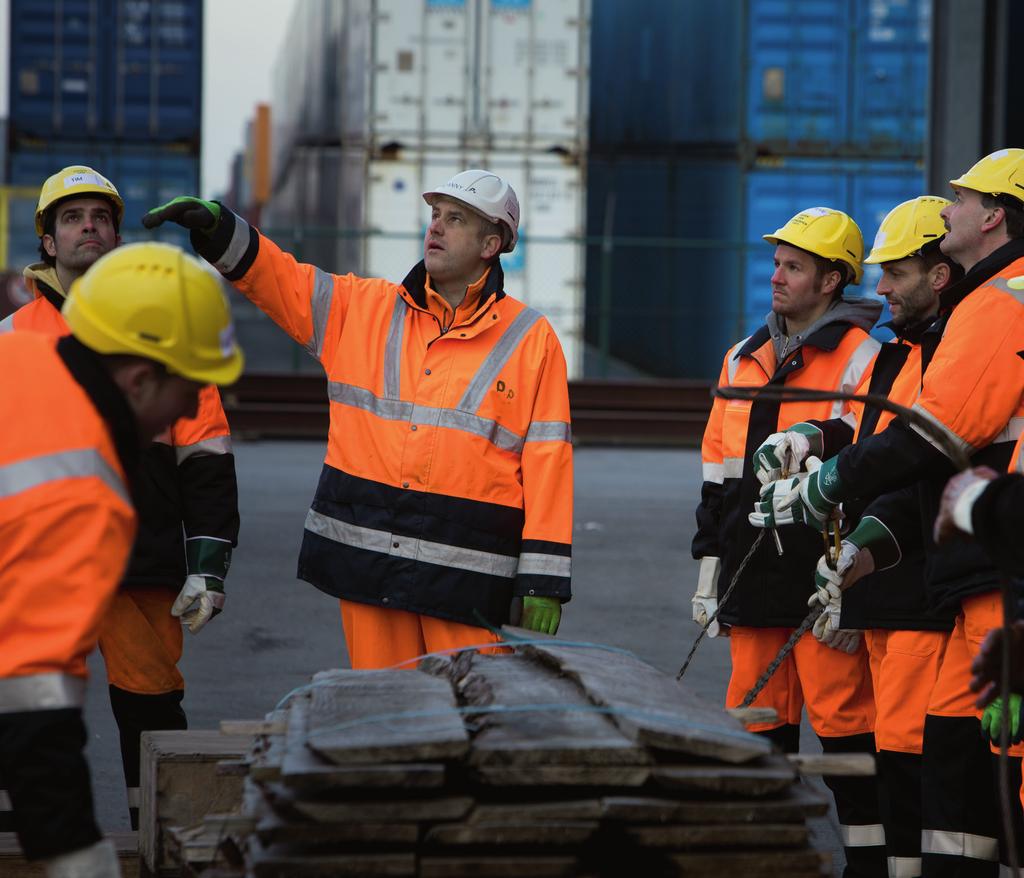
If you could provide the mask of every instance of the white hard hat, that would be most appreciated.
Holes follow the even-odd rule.
[[[445,196],[466,204],[492,222],[503,225],[509,230],[510,235],[501,252],[512,252],[517,242],[520,213],[519,203],[516,194],[507,181],[490,171],[479,169],[471,169],[460,172],[439,187],[423,193],[424,200],[431,205],[435,196]]]

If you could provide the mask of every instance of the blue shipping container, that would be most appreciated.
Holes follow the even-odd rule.
[[[11,0],[10,123],[15,140],[60,138],[78,141],[86,139],[189,142],[198,153],[201,112],[202,60],[202,0]]]
[[[593,8],[591,70],[591,144],[597,151],[621,147],[650,148],[753,145],[757,152],[915,157],[923,154],[932,0],[873,2],[866,0],[723,0],[715,4],[655,0],[641,4],[618,0],[603,0]]]
[[[125,243],[143,240],[161,240],[180,245],[191,252],[188,236],[180,227],[168,224],[151,231],[142,227],[141,218],[150,209],[178,195],[198,192],[199,163],[197,158],[186,152],[150,147],[104,146],[88,143],[59,145],[47,150],[13,151],[10,156],[10,184],[17,186],[40,186],[45,179],[62,168],[74,164],[84,164],[94,168],[113,182],[125,203],[125,213],[120,232]],[[34,205],[20,203],[11,207],[8,266],[14,270],[38,260],[38,240],[34,228]]]

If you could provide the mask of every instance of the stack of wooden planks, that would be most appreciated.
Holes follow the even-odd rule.
[[[746,877],[828,875],[828,864],[808,842],[807,818],[827,812],[826,800],[800,782],[792,765],[725,712],[706,706],[673,679],[619,649],[570,647],[553,641],[514,646],[502,654],[463,653],[424,661],[416,671],[332,671],[317,675],[312,686],[296,694],[274,715],[247,760],[242,815],[206,821],[205,838],[227,839],[245,858],[230,874],[272,878],[315,876],[473,876],[635,876],[706,875],[734,870]]]

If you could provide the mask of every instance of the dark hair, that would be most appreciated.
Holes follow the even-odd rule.
[[[91,197],[93,193],[84,193],[69,196],[59,200],[48,206],[43,215],[43,235],[55,236],[56,209],[64,202],[71,199]],[[114,201],[96,192],[95,197],[102,198],[110,204],[111,214],[115,235],[119,234],[118,208]],[[41,236],[38,248],[41,260],[50,267],[55,267],[57,260],[46,251]]]
[[[805,251],[812,257],[815,267],[815,281],[820,281],[824,274],[835,271],[840,272],[840,279],[832,295],[832,300],[837,301],[841,296],[845,288],[853,278],[855,274],[851,266],[841,260],[831,260],[809,251]]]
[[[964,269],[950,257],[941,251],[940,247],[941,239],[927,242],[920,250],[918,255],[922,262],[925,273],[940,264],[947,264],[950,274],[950,283],[954,283],[960,280],[965,274]]]
[[[999,207],[1004,210],[1006,231],[1009,238],[1015,239],[1024,237],[1024,204],[1018,199],[1011,195],[1000,193],[995,195],[981,192],[981,204],[988,209]]]

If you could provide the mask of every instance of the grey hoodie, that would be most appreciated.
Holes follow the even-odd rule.
[[[877,321],[882,311],[882,304],[880,300],[863,297],[851,297],[841,296],[820,318],[809,326],[801,334],[790,336],[786,334],[785,319],[770,311],[766,317],[766,324],[770,332],[777,361],[793,354],[813,333],[827,325],[840,321],[849,323],[869,332]]]

